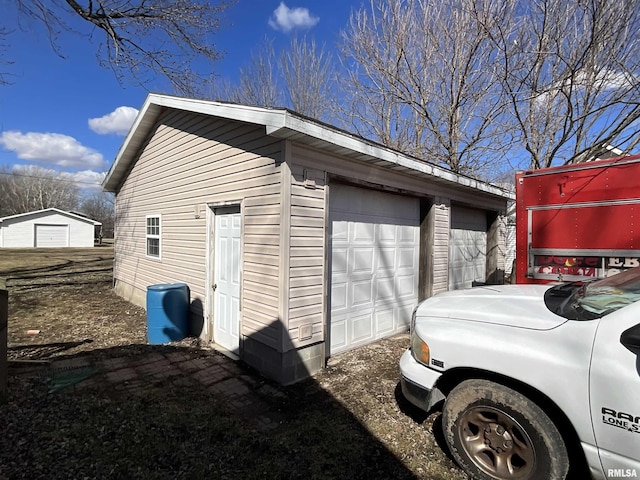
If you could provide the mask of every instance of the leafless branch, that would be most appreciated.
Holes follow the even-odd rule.
[[[214,61],[222,55],[215,47],[213,37],[220,27],[220,17],[230,2],[225,0],[218,4],[188,0],[16,0],[21,19],[40,22],[46,28],[51,43],[56,52],[62,55],[57,40],[62,33],[74,32],[98,41],[97,56],[100,64],[113,70],[120,80],[128,78],[142,85],[148,84],[158,74],[165,76],[179,92],[192,89],[193,83],[185,79],[185,71],[191,71],[193,61],[196,57]]]

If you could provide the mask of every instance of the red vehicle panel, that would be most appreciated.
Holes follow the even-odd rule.
[[[640,254],[640,155],[636,155],[517,173],[516,178],[516,283],[538,283],[575,280],[605,276],[639,264]]]

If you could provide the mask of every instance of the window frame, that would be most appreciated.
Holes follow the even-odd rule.
[[[161,254],[162,250],[161,246],[162,246],[161,236],[162,232],[162,218],[161,214],[151,214],[145,216],[145,256],[150,259],[159,260],[163,257]],[[151,254],[149,252],[149,240],[157,240],[157,248],[158,252],[157,255]],[[149,229],[157,227],[157,234],[149,233]],[[157,225],[150,225],[149,222],[152,219],[157,219]]]

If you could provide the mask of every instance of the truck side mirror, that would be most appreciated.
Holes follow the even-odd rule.
[[[620,339],[621,344],[625,346],[629,350],[634,353],[640,354],[640,324],[635,325],[626,330],[621,334]]]

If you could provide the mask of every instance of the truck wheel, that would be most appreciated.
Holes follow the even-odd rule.
[[[533,402],[518,392],[499,384],[484,380],[466,380],[449,392],[443,410],[443,426],[444,436],[454,458],[465,471],[476,479],[522,480],[527,479],[547,479],[560,480],[566,477],[569,466],[569,458],[562,436],[547,415]]]

